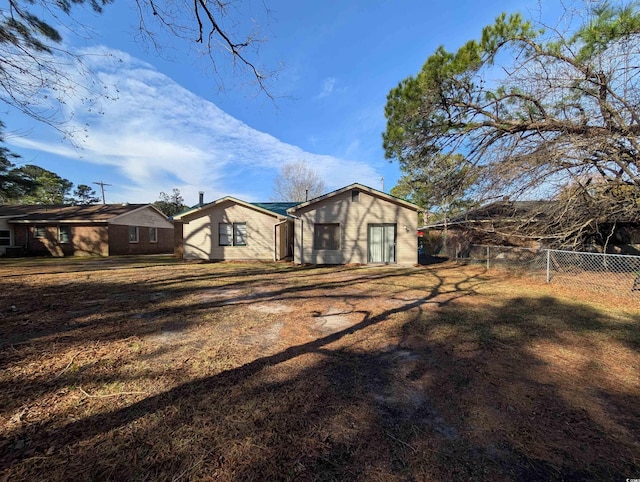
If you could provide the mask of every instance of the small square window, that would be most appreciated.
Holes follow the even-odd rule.
[[[69,243],[71,240],[70,226],[66,225],[60,225],[58,228],[58,241],[61,243]]]
[[[218,227],[219,246],[247,246],[247,228],[246,223],[219,223]]]
[[[314,224],[314,235],[313,250],[340,250],[340,224]]]
[[[37,238],[45,238],[46,236],[46,227],[42,225],[37,225],[34,230],[34,237]]]
[[[357,190],[352,190],[351,192],[351,196],[352,202],[359,202],[359,196],[360,192]]]
[[[153,227],[149,228],[149,242],[152,243],[156,243],[157,241],[157,228]]]
[[[129,226],[128,228],[128,232],[129,242],[132,243],[138,243],[139,241],[139,236],[138,227],[136,226]]]

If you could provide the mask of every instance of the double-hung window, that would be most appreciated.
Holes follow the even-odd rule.
[[[247,227],[245,222],[241,223],[219,223],[218,228],[218,234],[219,246],[247,246]]]
[[[46,227],[42,225],[36,225],[34,231],[34,237],[37,238],[45,238],[46,236]]]
[[[139,241],[139,234],[138,227],[136,226],[129,226],[128,229],[128,233],[129,243],[138,243]]]
[[[59,225],[58,228],[58,241],[61,243],[69,243],[71,240],[70,226],[66,225]]]

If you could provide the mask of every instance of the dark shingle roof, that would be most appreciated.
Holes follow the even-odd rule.
[[[86,221],[97,222],[104,221],[108,221],[116,217],[133,211],[148,205],[146,204],[99,204],[95,205],[84,205],[80,206],[62,205],[0,205],[0,217],[9,217],[16,221],[28,222],[47,221],[73,221],[77,222]]]

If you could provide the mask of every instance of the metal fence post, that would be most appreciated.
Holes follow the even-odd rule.
[[[486,269],[509,269],[516,268],[516,273],[527,273],[548,284],[553,281],[554,285],[574,285],[600,292],[611,291],[621,296],[626,295],[640,301],[640,256],[624,255],[620,254],[583,252],[543,248],[538,249],[484,245],[471,245],[467,256],[469,261],[485,265]],[[464,255],[466,251],[458,252],[458,256]],[[495,259],[490,259],[495,252]],[[482,255],[487,256],[483,261]]]

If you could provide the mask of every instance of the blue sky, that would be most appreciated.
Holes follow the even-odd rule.
[[[399,166],[384,159],[381,135],[385,128],[384,107],[387,93],[405,77],[417,73],[428,56],[441,44],[451,51],[473,38],[503,10],[553,22],[566,5],[577,7],[583,3],[557,0],[475,1],[358,0],[346,2],[265,0],[270,12],[266,15],[261,0],[237,5],[243,22],[256,22],[266,42],[261,44],[256,63],[270,70],[279,69],[278,75],[270,80],[270,90],[277,98],[273,101],[260,94],[247,75],[239,75],[221,60],[217,75],[213,75],[205,62],[188,45],[177,43],[159,52],[135,39],[136,13],[131,2],[117,1],[98,15],[79,9],[81,22],[92,27],[92,35],[75,36],[63,30],[69,50],[83,54],[85,67],[92,71],[100,96],[87,103],[87,92],[68,91],[61,112],[70,120],[65,127],[74,132],[71,143],[55,130],[12,112],[6,120],[8,146],[23,157],[18,163],[33,163],[55,172],[77,184],[101,181],[112,185],[106,188],[106,202],[153,202],[161,192],[179,188],[187,204],[197,203],[198,191],[204,191],[207,202],[229,194],[250,201],[270,201],[274,179],[282,163],[305,159],[321,176],[330,191],[355,181],[379,189],[389,192],[400,176]]]

